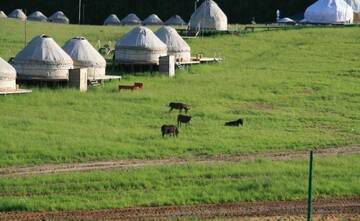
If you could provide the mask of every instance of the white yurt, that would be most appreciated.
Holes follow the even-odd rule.
[[[353,23],[353,9],[343,0],[319,0],[307,8],[304,15],[307,22],[312,23],[338,24]]]
[[[16,71],[14,67],[13,67],[8,63],[0,57],[0,92],[9,91],[15,91],[16,89]]]
[[[164,23],[167,25],[177,25],[182,26],[180,25],[185,25],[186,23],[179,15],[175,15],[171,17]]]
[[[104,22],[104,25],[121,25],[121,21],[120,20],[117,16],[118,15],[112,14],[109,16],[108,16]]]
[[[120,63],[145,64],[158,64],[160,56],[167,56],[167,47],[150,29],[140,26],[135,28],[123,37],[117,41],[116,45],[115,58],[116,62],[122,64]]]
[[[284,24],[295,24],[296,23],[293,19],[286,17],[282,18],[277,21],[277,23]]]
[[[192,15],[189,22],[190,28],[190,29],[195,30],[201,29],[218,30],[223,31],[227,30],[228,20],[226,15],[225,14],[216,3],[212,0],[205,0],[201,5]]]
[[[49,21],[54,23],[58,23],[69,24],[69,20],[66,16],[62,11],[57,11],[48,18]]]
[[[125,25],[137,25],[141,24],[141,20],[136,14],[130,13],[132,14],[129,14],[121,20],[121,23]]]
[[[22,20],[26,20],[27,18],[27,17],[24,12],[20,9],[15,9],[15,10],[11,12],[8,16],[9,18],[13,18]]]
[[[87,68],[88,79],[98,79],[105,76],[106,72],[106,61],[101,54],[99,54],[97,50],[83,37],[76,37],[68,41],[67,41],[63,47],[63,49],[72,59],[74,63],[74,68]]]
[[[163,23],[163,22],[156,14],[152,14],[146,18],[142,23],[144,25],[162,25]]]
[[[41,12],[40,11],[36,11],[34,12],[30,15],[29,15],[27,19],[33,21],[38,21],[45,22],[47,21],[47,17]]]
[[[47,80],[68,80],[69,70],[73,68],[73,62],[71,58],[52,38],[45,35],[39,35],[41,36],[34,37],[28,45],[21,51],[17,54],[13,61],[14,66],[20,79]]]
[[[0,19],[3,18],[7,18],[7,15],[2,11],[0,11]]]
[[[190,47],[182,38],[177,32],[174,28],[168,26],[164,26],[161,28],[155,33],[158,38],[167,45],[168,55],[174,55],[177,62],[178,61],[187,62],[191,60],[191,51]]]
[[[354,12],[354,22],[359,23],[360,21],[360,0],[345,0],[352,8]]]

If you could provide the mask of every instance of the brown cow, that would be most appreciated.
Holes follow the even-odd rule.
[[[162,137],[165,137],[165,135],[169,135],[172,136],[177,137],[179,133],[179,131],[177,127],[173,125],[164,125],[161,127]]]

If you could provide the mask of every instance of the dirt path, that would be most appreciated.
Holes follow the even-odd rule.
[[[172,158],[156,160],[126,160],[102,162],[82,163],[70,164],[48,165],[21,167],[14,167],[0,168],[0,177],[8,177],[19,176],[34,175],[55,173],[100,170],[127,169],[151,166],[170,165],[180,165],[189,163],[206,164],[217,164],[229,162],[236,162],[254,160],[262,158],[279,161],[284,161],[296,159],[307,159],[308,155],[308,150],[288,150],[290,151],[257,153],[253,154],[247,154],[236,156],[220,156],[205,158],[196,158],[190,159]],[[315,156],[318,157],[342,155],[360,154],[360,147],[358,144],[353,146],[339,147],[334,148],[320,149],[315,151]]]
[[[213,218],[222,217],[226,218],[243,217],[266,217],[279,216],[283,217],[292,216],[302,216],[306,215],[306,200],[301,201],[280,201],[258,202],[210,205],[178,206],[152,207],[144,207],[120,209],[97,210],[89,211],[53,212],[18,212],[0,213],[0,220],[78,220],[143,220],[176,219],[189,217],[208,218]],[[338,215],[343,214],[356,216],[360,215],[360,197],[355,197],[351,198],[320,199],[314,201],[314,215]]]

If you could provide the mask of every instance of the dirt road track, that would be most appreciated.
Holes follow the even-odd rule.
[[[307,159],[308,155],[308,150],[288,150],[290,151],[257,153],[253,154],[247,154],[236,156],[220,156],[205,158],[196,158],[190,159],[172,158],[156,160],[126,160],[102,162],[82,163],[69,164],[51,165],[46,165],[23,167],[14,167],[0,168],[0,177],[9,177],[18,176],[35,175],[55,173],[101,170],[123,169],[127,169],[152,166],[171,165],[180,165],[189,163],[206,164],[216,164],[230,162],[236,162],[254,160],[261,158],[270,159],[268,160],[284,161],[296,159]],[[315,157],[360,154],[360,145],[354,145],[351,146],[321,149],[315,151]]]
[[[257,202],[211,205],[177,206],[155,207],[144,207],[120,209],[99,210],[89,211],[55,212],[18,212],[0,213],[0,220],[27,220],[31,221],[36,220],[145,220],[174,219],[190,217],[207,218],[213,218],[222,217],[226,218],[245,217],[260,217],[283,216],[302,216],[306,215],[306,200],[300,201],[281,201]],[[360,197],[349,198],[322,199],[314,201],[314,215],[337,215],[344,214],[357,216],[360,215]]]

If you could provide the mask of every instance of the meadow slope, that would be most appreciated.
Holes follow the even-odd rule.
[[[0,137],[0,166],[68,162],[82,162],[115,159],[150,159],[170,157],[174,156],[179,157],[236,154],[274,150],[317,148],[350,144],[358,144],[360,140],[360,102],[359,85],[360,81],[359,42],[360,27],[351,28],[325,28],[253,33],[247,35],[204,38],[193,39],[189,42],[194,53],[203,53],[209,56],[216,54],[224,57],[226,61],[215,65],[194,66],[186,71],[179,71],[176,78],[170,79],[154,74],[144,73],[140,76],[125,76],[124,84],[140,80],[145,83],[144,91],[120,93],[116,91],[117,82],[109,83],[102,87],[93,88],[87,93],[80,93],[71,89],[57,89],[35,88],[32,94],[24,96],[12,96],[0,97]],[[45,32],[54,37],[60,45],[73,36],[83,35],[90,39],[91,43],[113,41],[131,28],[40,24],[36,23],[28,23],[28,38]],[[182,101],[193,105],[190,113],[194,118],[191,127],[180,128],[180,139],[163,139],[160,135],[160,126],[165,123],[175,123],[176,112],[169,114],[167,104],[171,101]],[[13,57],[23,46],[23,23],[15,21],[6,21],[0,20],[0,56],[4,58]],[[241,117],[245,119],[245,128],[227,128],[223,126],[224,122]]]

